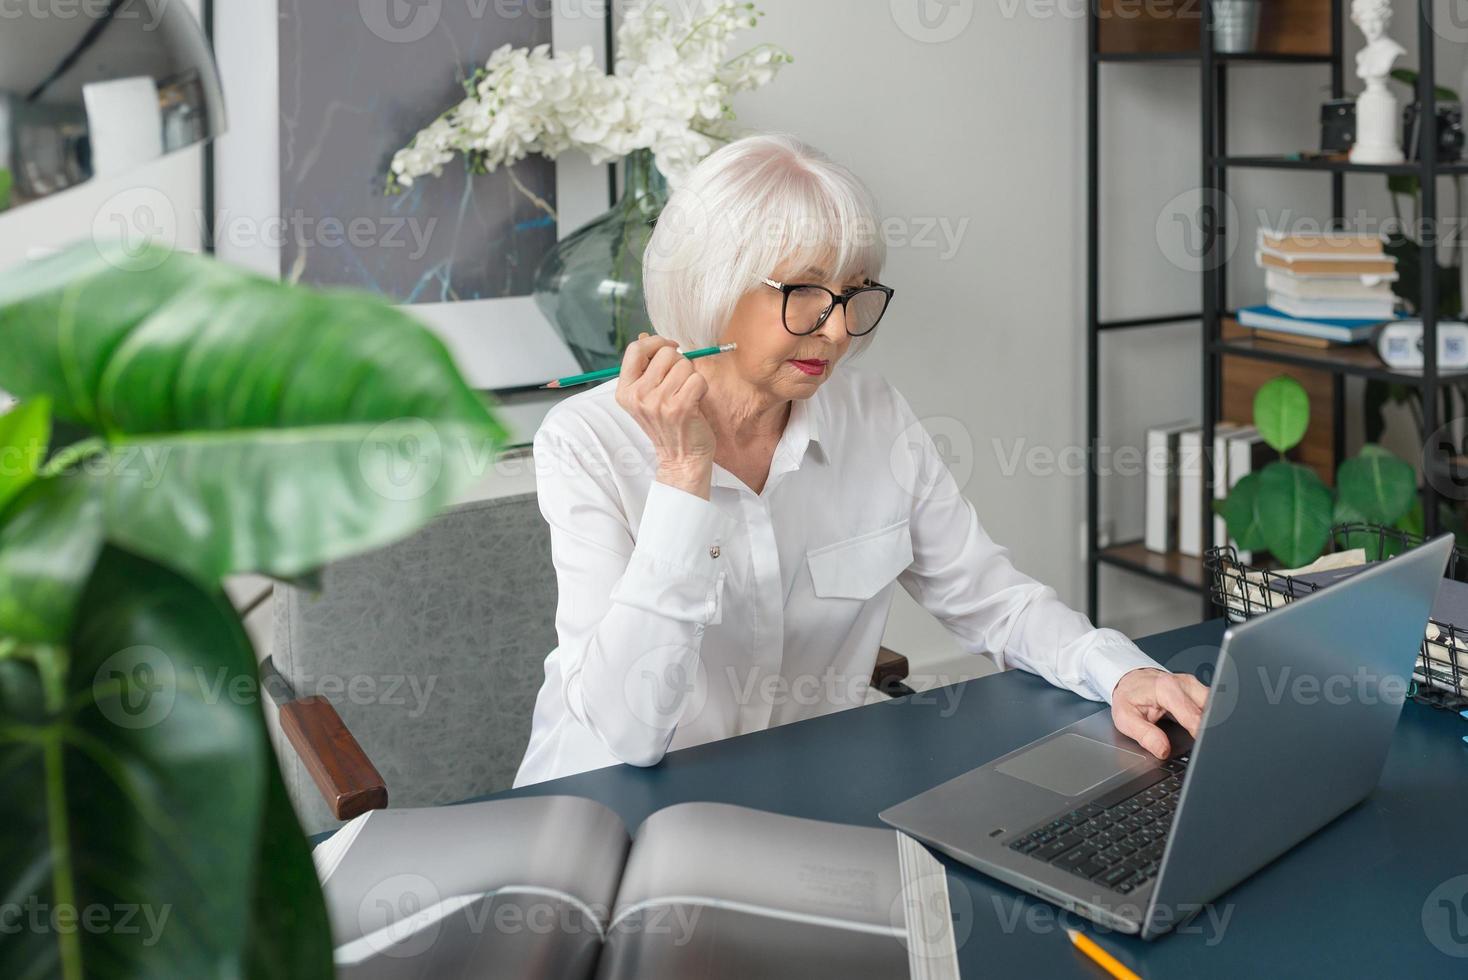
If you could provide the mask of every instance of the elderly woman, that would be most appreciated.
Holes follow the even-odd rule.
[[[786,136],[754,136],[725,146],[698,166],[672,196],[648,246],[644,274],[647,309],[659,336],[644,336],[627,349],[619,378],[571,397],[551,411],[534,440],[541,509],[550,526],[559,590],[557,648],[549,655],[517,786],[620,762],[648,767],[669,751],[862,704],[898,582],[968,649],[1028,670],[1091,700],[1110,701],[1116,726],[1158,756],[1167,755],[1168,739],[1154,723],[1168,714],[1195,731],[1207,690],[1192,677],[1168,674],[1117,631],[1098,628],[1060,602],[1052,589],[1018,571],[981,525],[907,401],[883,379],[845,364],[870,343],[895,291],[879,282],[886,253],[870,196],[856,177],[818,152]],[[737,343],[733,352],[691,361],[678,350]]]

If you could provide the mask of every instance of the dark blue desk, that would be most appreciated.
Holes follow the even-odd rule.
[[[1061,927],[1082,924],[1142,975],[1155,978],[1270,976],[1382,977],[1468,974],[1468,959],[1451,957],[1434,945],[1424,925],[1424,905],[1432,895],[1436,924],[1446,921],[1433,890],[1459,875],[1466,877],[1447,886],[1448,897],[1461,904],[1456,935],[1437,926],[1438,943],[1468,958],[1468,746],[1460,741],[1468,726],[1457,714],[1407,703],[1380,785],[1368,800],[1218,900],[1212,920],[1206,910],[1185,931],[1148,943],[1101,930],[947,859],[964,977],[1057,976],[1098,977],[1102,974],[1074,952]],[[683,801],[721,801],[829,821],[878,826],[878,811],[1101,708],[1028,674],[1013,670],[970,682],[670,754],[658,767],[618,766],[510,791],[499,796],[570,794],[595,798],[618,812],[631,829],[657,809]],[[1138,644],[1157,660],[1190,671],[1210,659],[1224,628],[1221,619],[1145,639]]]

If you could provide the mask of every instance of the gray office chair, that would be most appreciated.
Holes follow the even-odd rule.
[[[420,806],[450,802],[510,787],[528,741],[534,700],[543,678],[544,657],[555,647],[556,582],[550,555],[549,534],[533,493],[467,503],[441,514],[414,535],[385,548],[333,564],[323,569],[320,592],[278,585],[274,592],[274,634],[269,661],[262,667],[263,684],[279,708],[277,745],[280,750],[287,787],[308,831],[314,832],[386,803],[389,786],[395,806]]]
[[[372,809],[394,806],[428,806],[495,792],[510,787],[528,742],[535,698],[544,676],[544,659],[557,643],[554,623],[557,589],[547,528],[533,493],[463,504],[442,514],[412,536],[380,550],[335,563],[322,571],[319,592],[277,584],[273,601],[274,631],[270,657],[262,664],[262,683],[278,711],[267,711],[288,790],[306,830],[312,834]],[[906,694],[907,659],[883,648],[871,681],[888,695]]]

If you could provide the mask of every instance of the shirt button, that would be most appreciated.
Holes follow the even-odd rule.
[[[719,545],[715,544],[709,548],[709,556],[714,559],[719,558],[721,553]]]

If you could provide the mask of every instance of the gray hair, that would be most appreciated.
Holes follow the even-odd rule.
[[[654,331],[688,349],[715,344],[741,298],[785,264],[794,272],[819,266],[837,284],[880,276],[887,254],[871,193],[852,172],[791,135],[766,133],[731,142],[705,159],[679,184],[659,218],[644,257],[644,295]],[[853,339],[853,355],[866,347],[873,335]]]

